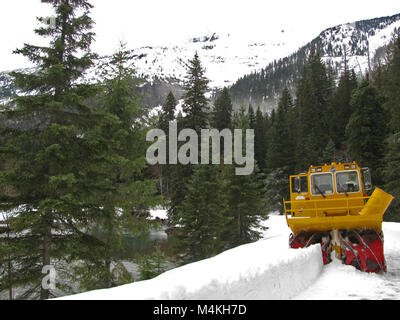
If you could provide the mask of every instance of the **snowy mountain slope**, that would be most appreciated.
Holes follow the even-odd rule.
[[[352,23],[341,25],[331,29],[325,30],[320,36],[321,42],[319,45],[320,50],[325,53],[323,58],[327,64],[330,60],[342,70],[344,69],[344,58],[346,50],[346,57],[349,68],[355,69],[358,74],[362,74],[369,69],[368,52],[370,56],[370,63],[373,64],[373,60],[379,49],[387,45],[393,36],[393,33],[400,29],[400,15],[397,20],[390,20],[386,22],[382,22],[378,24],[378,28],[368,29],[364,31],[356,23]],[[378,51],[378,58],[381,58]]]
[[[147,87],[155,83],[161,85],[165,83],[180,87],[183,83],[187,72],[187,63],[197,51],[206,70],[206,76],[210,81],[210,88],[217,89],[232,85],[240,77],[250,73],[254,70],[260,69],[272,61],[293,52],[304,43],[299,38],[292,38],[283,32],[279,35],[267,36],[264,42],[255,42],[230,34],[220,34],[214,33],[209,35],[193,38],[186,41],[168,46],[146,46],[132,49],[132,63],[136,70],[137,76],[143,78],[148,82]],[[0,98],[14,93],[12,86],[12,80],[6,72],[0,72]],[[88,75],[89,80],[94,81],[98,80],[100,72],[90,71]],[[100,68],[104,62],[109,60],[111,56],[103,56],[96,64],[96,68]]]
[[[387,274],[368,274],[357,270],[351,266],[342,265],[340,261],[335,259],[328,266],[323,266],[320,249],[318,245],[305,249],[288,249],[288,238],[290,231],[283,216],[272,215],[265,223],[269,228],[264,234],[264,238],[258,242],[242,246],[225,252],[215,257],[184,266],[167,272],[153,279],[110,289],[99,290],[61,298],[69,300],[89,300],[96,299],[103,300],[116,299],[139,300],[143,299],[216,300],[252,300],[285,299],[304,299],[308,300],[319,299],[400,299],[400,224],[392,223],[384,223],[385,243],[385,252],[387,260],[388,270]]]
[[[219,89],[225,86],[229,86],[245,75],[260,70],[275,60],[289,55],[304,45],[308,48],[310,44],[306,44],[300,39],[282,30],[279,35],[266,33],[264,38],[257,42],[252,41],[234,34],[219,34],[215,33],[208,35],[191,39],[185,42],[169,46],[142,47],[133,50],[133,63],[139,75],[151,82],[155,79],[174,80],[181,83],[185,78],[187,72],[186,63],[197,52],[206,70],[206,75],[210,82],[210,88]],[[324,55],[326,59],[331,58],[343,57],[343,45],[347,47],[348,55],[352,68],[361,63],[356,61],[356,57],[362,57],[363,66],[367,57],[368,41],[371,54],[384,45],[390,40],[394,30],[400,27],[400,15],[394,16],[374,19],[340,25],[323,31],[318,37],[311,41]]]
[[[182,42],[169,45],[140,47],[132,50],[132,63],[136,69],[137,75],[144,78],[147,82],[142,88],[142,92],[150,96],[145,102],[154,107],[163,103],[169,91],[173,91],[179,99],[183,92],[182,87],[187,71],[186,64],[197,52],[206,70],[206,76],[210,81],[210,88],[215,91],[225,86],[231,86],[231,93],[235,107],[242,103],[246,104],[250,102],[255,106],[260,105],[264,111],[270,110],[276,106],[276,100],[285,86],[291,88],[293,92],[301,70],[312,47],[320,51],[326,62],[330,61],[336,73],[343,69],[344,55],[345,50],[349,66],[355,69],[358,73],[363,73],[368,67],[368,51],[372,59],[377,50],[385,46],[390,40],[394,31],[400,28],[400,14],[392,16],[373,19],[340,25],[324,30],[320,35],[309,42],[282,29],[277,35],[266,31],[264,38],[258,41],[250,40],[252,36],[246,37],[230,34],[222,34],[214,33]],[[0,101],[7,98],[15,92],[11,77],[5,72],[0,72]],[[93,69],[87,76],[89,81],[96,81],[100,79],[97,72]],[[96,69],[111,58],[104,56],[96,65]]]
[[[400,29],[400,14],[390,16],[340,25],[323,31],[320,35],[292,54],[272,62],[264,68],[241,78],[231,86],[231,95],[236,104],[245,104],[252,103],[254,107],[260,106],[265,112],[277,107],[277,102],[285,86],[289,88],[294,96],[296,89],[296,84],[300,77],[300,73],[312,49],[318,51],[327,65],[329,64],[332,69],[333,75],[339,76],[344,69],[346,57],[348,68],[353,68],[358,75],[365,74],[369,67],[369,60],[372,67],[374,59],[381,59],[385,52],[384,48],[392,39],[394,32]]]
[[[191,39],[191,40],[169,47],[146,47],[135,49],[134,60],[134,64],[137,69],[138,74],[151,81],[155,78],[164,79],[176,79],[183,82],[187,73],[186,63],[190,59],[192,59],[196,51],[199,55],[201,60],[206,70],[206,76],[210,81],[210,88],[220,88],[231,85],[235,81],[242,76],[263,67],[269,62],[288,54],[297,49],[302,43],[293,39],[288,39],[283,32],[280,41],[268,41],[268,36],[266,36],[265,42],[247,42],[242,38],[238,38],[230,34],[224,34],[220,35],[215,33],[210,35]]]

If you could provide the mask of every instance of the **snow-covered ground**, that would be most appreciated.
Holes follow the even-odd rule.
[[[384,223],[383,227],[385,235],[385,250],[388,272],[384,274],[369,274],[361,272],[350,266],[342,265],[340,261],[334,259],[331,264],[323,267],[319,244],[306,249],[288,249],[288,238],[290,231],[283,216],[273,215],[264,224],[270,228],[263,234],[263,239],[257,242],[229,250],[215,257],[171,270],[153,279],[134,283],[110,289],[99,290],[61,298],[89,300],[94,299],[127,299],[138,300],[143,299],[206,300],[210,299],[217,300],[225,299],[231,300],[298,299],[312,300],[320,299],[400,299],[400,224],[392,223]]]
[[[391,299],[400,300],[400,223],[387,223],[383,222],[383,230],[385,238],[384,246],[385,256],[387,264],[387,274],[370,274],[359,271],[352,267],[344,265],[338,260],[334,259],[329,265],[324,266],[322,274],[315,283],[296,297],[296,299],[309,300],[315,299],[342,300],[347,300],[354,299],[359,300],[363,299],[376,300]]]

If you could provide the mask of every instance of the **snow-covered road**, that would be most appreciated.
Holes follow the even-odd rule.
[[[383,223],[383,230],[385,238],[384,247],[385,256],[387,264],[387,274],[368,274],[360,271],[350,266],[343,265],[339,260],[335,259],[328,265],[324,266],[322,273],[315,283],[296,297],[294,299],[309,300],[319,299],[334,300],[366,300],[400,299],[400,224],[396,223]]]

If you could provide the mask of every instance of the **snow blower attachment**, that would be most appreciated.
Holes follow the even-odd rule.
[[[369,168],[361,169],[354,161],[353,163],[324,165],[325,166],[311,166],[307,174],[296,175],[290,177],[290,201],[283,201],[287,224],[292,231],[289,241],[290,248],[303,248],[316,243],[321,243],[323,261],[327,265],[331,260],[331,252],[335,250],[336,256],[346,263],[366,272],[386,272],[386,265],[383,250],[383,239],[382,226],[383,216],[393,199],[391,195],[378,188],[369,197],[366,192],[372,190]]]

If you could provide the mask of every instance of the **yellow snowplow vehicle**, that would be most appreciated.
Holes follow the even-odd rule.
[[[369,168],[361,168],[354,162],[352,163],[334,163],[327,165],[310,167],[308,173],[290,176],[290,201],[283,201],[287,224],[292,231],[289,241],[290,248],[303,248],[316,243],[321,243],[323,261],[327,265],[331,260],[331,252],[335,251],[338,258],[342,259],[343,263],[352,265],[361,270],[368,272],[386,272],[386,263],[384,258],[382,224],[383,216],[393,199],[391,195],[378,188],[369,197],[367,192],[372,190]]]

